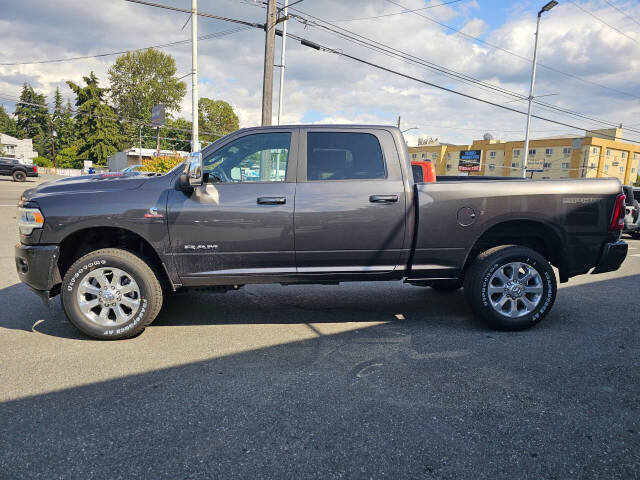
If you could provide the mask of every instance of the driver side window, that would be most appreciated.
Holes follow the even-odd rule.
[[[203,173],[208,174],[208,183],[236,183],[259,182],[284,182],[285,180],[290,148],[291,134],[287,132],[274,132],[251,134],[240,138],[213,152],[203,160]]]

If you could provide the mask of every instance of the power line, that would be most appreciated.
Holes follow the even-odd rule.
[[[178,41],[133,49],[90,55],[54,59],[7,63],[0,63],[0,66],[15,66],[37,64],[43,64],[63,62],[111,56],[124,54],[130,52],[142,51],[154,48],[158,49],[187,44],[191,43],[190,39]],[[204,35],[197,38],[200,40],[206,40],[214,38],[218,38],[236,33],[251,28],[246,26],[241,26],[227,30]]]
[[[640,44],[636,39],[628,35],[617,28],[608,23],[601,18],[590,11],[584,8],[571,0],[567,0],[568,2],[597,20],[601,23],[607,26],[611,29],[631,40],[636,43]]]
[[[343,52],[305,39],[297,35],[291,34],[290,37],[301,42],[304,45],[317,50],[329,52],[355,61],[401,77],[451,93],[466,98],[509,111],[523,115],[527,115],[527,112],[468,94],[409,75],[404,73],[384,66]],[[589,129],[533,114],[532,117],[544,121],[567,127],[581,131],[585,131]],[[624,138],[619,138],[622,140],[640,144],[640,140],[636,140]],[[614,136],[604,134],[601,136],[615,139]]]
[[[433,18],[427,16],[418,12],[413,12],[414,14],[437,24],[460,35],[498,50],[518,58],[529,63],[533,60],[524,56],[523,56],[499,46],[488,42],[477,37],[465,33],[460,30],[445,24]],[[610,90],[628,96],[640,99],[640,95],[638,95],[627,92],[611,87],[606,86],[601,84],[561,70],[555,68],[538,62],[538,66],[554,72],[601,88]],[[392,0],[384,0],[402,8],[409,10],[402,5]]]
[[[349,19],[343,20],[331,20],[335,23],[341,23],[357,21],[375,19],[393,16],[401,15],[417,11],[421,11],[438,7],[460,2],[462,0],[454,0],[442,3],[441,3],[407,11],[398,12],[373,16],[356,18]]]
[[[388,56],[394,56],[410,63],[414,63],[464,82],[470,83],[487,90],[491,90],[517,100],[529,100],[524,95],[473,77],[442,66],[407,53],[341,27],[307,13],[300,12],[318,21],[313,21],[299,15],[291,15],[306,26],[311,25],[350,41]],[[555,110],[563,114],[581,118],[610,127],[616,127],[618,123],[592,117],[534,99],[535,104],[543,105],[546,110]],[[628,129],[640,135],[640,130]],[[323,22],[335,28],[327,27]]]
[[[625,17],[629,19],[635,23],[639,25],[640,25],[640,21],[637,20],[627,14],[622,10],[616,6],[616,5],[611,2],[607,0],[604,0],[606,3],[619,12]]]

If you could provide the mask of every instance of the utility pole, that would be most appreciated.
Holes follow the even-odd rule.
[[[400,128],[401,122],[401,116],[398,116],[397,125],[398,128]]]
[[[197,0],[192,0],[191,24],[192,28],[192,109],[192,133],[191,152],[200,152],[200,146],[198,134],[199,129],[198,122],[198,89],[197,66],[197,22],[198,18],[197,11]]]
[[[557,1],[553,0],[543,6],[542,8],[538,13],[535,37],[533,62],[532,71],[528,101],[528,108],[526,125],[524,149],[524,158],[522,168],[522,178],[526,178],[528,158],[530,125],[532,109],[532,105],[534,98],[534,88],[537,60],[537,52],[539,36],[539,28],[542,14],[554,8],[558,3]]]
[[[275,51],[276,15],[276,0],[268,0],[265,37],[264,71],[263,78],[262,118],[262,126],[268,126],[272,124],[272,108],[273,86],[273,72]]]
[[[278,125],[281,125],[281,120],[282,108],[284,93],[285,58],[286,43],[287,33],[287,22],[286,18],[288,13],[288,0],[284,0],[284,6],[283,15],[285,19],[283,23],[282,36],[281,60],[280,63],[280,80],[279,93],[278,116]]]
[[[156,156],[159,157],[160,155],[160,136],[159,138],[160,126],[156,127],[156,134],[157,138],[156,145]]]
[[[143,126],[141,124],[139,127],[139,164],[142,164],[142,130]]]
[[[50,131],[51,135],[52,158],[55,170],[57,167],[56,154],[55,149],[54,138],[56,135],[56,133],[54,129],[53,121],[51,119],[51,127]]]

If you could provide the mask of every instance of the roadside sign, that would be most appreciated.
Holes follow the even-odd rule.
[[[481,161],[481,150],[468,150],[466,151],[460,151],[459,156],[458,171],[463,172],[480,171]]]
[[[152,126],[156,127],[165,126],[165,106],[161,104],[154,106],[151,110],[151,120]]]
[[[544,169],[527,169],[526,172],[529,173],[540,173],[544,172]]]

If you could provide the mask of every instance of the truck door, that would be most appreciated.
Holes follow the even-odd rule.
[[[381,130],[356,128],[335,130],[315,128],[301,131],[296,206],[294,215],[297,271],[301,273],[337,273],[392,272],[398,264],[404,246],[406,202],[404,185],[395,144],[391,133]]]
[[[290,273],[295,272],[293,221],[296,161],[297,129],[276,129],[240,133],[214,149],[203,150],[203,171],[206,182],[200,187],[196,187],[191,195],[172,189],[168,201],[168,220],[172,251],[178,271],[185,284],[217,283],[214,278],[227,276]],[[203,276],[213,281],[203,281]]]

